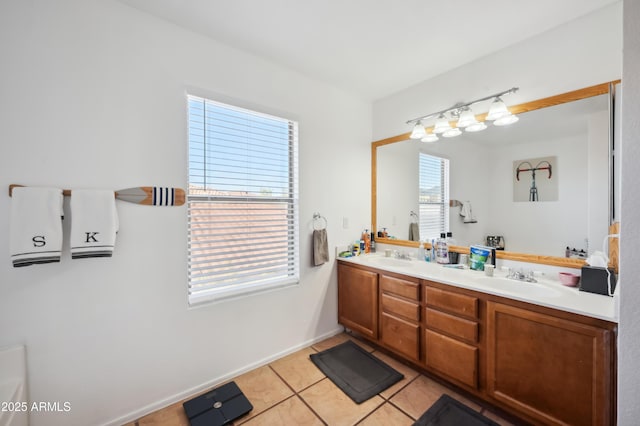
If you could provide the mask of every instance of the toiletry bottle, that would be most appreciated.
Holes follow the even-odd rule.
[[[442,264],[449,264],[448,251],[448,247],[446,239],[446,233],[441,233],[440,238],[436,242],[436,259],[437,263]]]
[[[446,233],[447,241],[447,243],[449,246],[453,245],[457,245],[457,243],[455,239],[453,238],[452,233],[450,231]]]
[[[375,253],[376,251],[375,232],[371,232],[370,237],[370,251],[371,253]]]
[[[425,255],[426,257],[425,250],[425,249],[422,241],[419,242],[418,253],[418,260],[425,260]]]
[[[430,262],[436,262],[436,254],[435,241],[433,238],[431,241],[430,258]]]
[[[364,240],[365,247],[364,245],[364,253],[369,254],[370,252],[370,243],[371,245],[370,235],[368,229],[365,229],[362,235],[362,239]]]

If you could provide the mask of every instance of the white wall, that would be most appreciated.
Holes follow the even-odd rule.
[[[0,263],[0,345],[26,344],[31,401],[70,401],[70,413],[31,413],[32,425],[82,425],[125,422],[220,380],[338,330],[335,261],[318,268],[310,268],[312,216],[317,210],[328,219],[329,244],[333,246],[358,236],[362,220],[370,215],[369,191],[371,124],[370,105],[323,84],[146,15],[115,1],[1,1],[0,7],[0,182],[5,189],[0,196],[0,233],[5,261]],[[12,269],[9,259],[8,239],[10,199],[5,191],[9,183],[75,188],[123,188],[140,185],[187,186],[186,109],[185,89],[190,88],[298,120],[300,124],[300,206],[302,274],[300,286],[193,309],[187,309],[186,207],[155,208],[117,202],[121,226],[113,259],[70,260],[67,243],[61,263]],[[349,219],[350,229],[342,229],[342,217]],[[355,170],[360,178],[348,179],[348,174]],[[63,227],[68,240],[69,221]]]
[[[624,59],[622,79],[624,88],[622,98],[622,153],[622,182],[620,260],[620,307],[618,396],[618,424],[622,426],[636,426],[640,417],[640,405],[637,398],[640,393],[640,317],[637,303],[640,299],[640,287],[637,282],[640,275],[640,255],[637,250],[640,239],[640,217],[638,213],[640,206],[640,171],[638,167],[640,160],[640,40],[638,36],[637,24],[640,19],[640,2],[633,0],[624,0]]]

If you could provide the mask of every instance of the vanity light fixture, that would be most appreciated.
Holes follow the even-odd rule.
[[[487,125],[486,121],[492,121],[494,125],[499,126],[509,125],[518,121],[518,117],[510,112],[501,97],[515,92],[519,90],[516,86],[511,89],[466,103],[458,103],[449,108],[430,114],[407,121],[406,124],[415,124],[410,139],[419,139],[424,142],[434,142],[438,140],[438,135],[448,138],[454,137],[462,134],[462,129],[468,132],[477,132],[486,129]],[[494,99],[484,120],[479,122],[471,108],[472,105],[492,99]],[[424,121],[435,117],[435,124],[431,127],[429,132],[425,127]],[[455,128],[450,124],[453,121],[457,122]]]

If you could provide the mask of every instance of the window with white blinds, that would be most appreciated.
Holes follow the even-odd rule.
[[[419,225],[421,238],[428,241],[439,237],[440,233],[448,231],[449,227],[449,160],[420,152],[419,159]]]
[[[188,96],[189,160],[188,219],[189,303],[193,304],[296,283],[299,279],[297,122],[232,106],[195,96]]]

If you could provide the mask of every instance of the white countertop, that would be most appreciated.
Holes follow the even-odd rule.
[[[351,263],[422,279],[429,280],[458,287],[561,310],[617,323],[617,319],[614,298],[602,295],[579,291],[577,287],[568,287],[563,285],[554,277],[548,276],[536,277],[537,283],[530,283],[507,279],[504,271],[496,270],[493,277],[487,277],[484,272],[465,269],[456,269],[433,263],[414,260],[404,260],[393,258],[388,258],[380,254],[370,254],[347,258],[338,258],[341,262]]]

